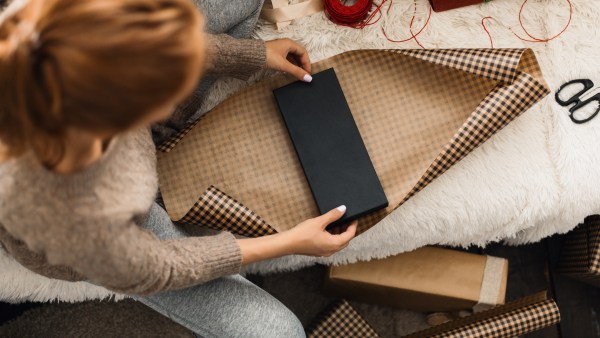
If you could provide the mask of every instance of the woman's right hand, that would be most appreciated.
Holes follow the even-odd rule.
[[[289,244],[290,253],[313,256],[323,256],[327,257],[341,250],[347,246],[356,233],[357,227],[357,220],[351,223],[344,232],[338,233],[331,233],[326,230],[327,226],[342,217],[346,210],[346,206],[340,206],[320,216],[306,220],[293,228],[283,233],[282,236],[286,236]]]
[[[264,260],[291,254],[297,254],[313,256],[329,256],[347,246],[356,233],[357,227],[357,221],[352,222],[343,233],[338,229],[332,233],[328,232],[326,229],[329,224],[341,218],[345,211],[345,206],[341,206],[320,216],[305,221],[299,224],[290,230],[275,234],[256,238],[250,238],[238,239],[238,242],[242,257],[242,264],[245,265]]]

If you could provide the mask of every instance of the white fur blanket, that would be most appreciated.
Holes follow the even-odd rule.
[[[257,264],[247,269],[261,273],[293,269],[319,262],[330,264],[372,259],[408,251],[427,244],[480,245],[503,239],[515,244],[537,241],[551,234],[567,232],[589,215],[600,212],[600,165],[600,153],[596,150],[600,141],[600,117],[582,125],[571,123],[567,109],[556,104],[552,93],[481,146],[372,229],[355,239],[344,251],[326,259],[292,256]],[[572,79],[589,78],[600,86],[600,46],[600,29],[596,27],[600,12],[600,0],[573,0],[573,22],[561,37],[547,43],[530,43],[519,40],[510,32],[509,27],[525,37],[518,25],[518,13],[521,1],[495,0],[489,3],[441,13],[433,13],[430,23],[418,39],[427,48],[489,47],[489,40],[481,25],[481,18],[491,16],[499,21],[486,21],[496,47],[528,47],[534,50],[550,88],[554,91],[562,84]],[[412,0],[396,0],[390,14],[377,24],[363,30],[339,27],[329,22],[323,14],[301,19],[277,33],[271,25],[261,24],[256,31],[257,36],[266,40],[287,37],[300,41],[307,47],[313,62],[347,50],[366,48],[420,48],[413,42],[398,44],[388,42],[381,33],[380,25],[386,25],[388,33],[397,38],[410,36],[408,25],[413,11]],[[71,283],[49,280],[29,272],[0,252],[0,299],[12,301],[61,299],[71,301],[105,297],[111,294],[105,290],[85,283]],[[523,21],[530,32],[540,38],[558,33],[568,20],[569,13],[567,0],[530,0],[525,7]],[[218,82],[205,109],[209,108],[243,85],[238,81],[229,80]],[[418,0],[417,19],[413,25],[419,29],[424,22],[429,5],[426,0]]]

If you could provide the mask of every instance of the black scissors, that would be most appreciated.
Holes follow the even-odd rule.
[[[593,119],[600,111],[600,92],[582,101],[581,97],[594,87],[593,81],[586,79],[577,79],[568,82],[562,85],[555,94],[555,99],[558,104],[565,107],[574,104],[574,106],[569,109],[569,116],[574,123],[580,124],[585,123]],[[581,84],[584,88],[566,100],[561,99],[559,95],[562,90],[568,87],[577,84]],[[584,118],[579,118],[575,117],[575,112],[593,102],[598,103],[598,106],[592,114]]]

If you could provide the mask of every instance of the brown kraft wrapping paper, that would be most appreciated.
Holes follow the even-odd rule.
[[[549,93],[532,50],[526,49],[460,49],[456,50],[358,50],[343,53],[313,64],[313,72],[334,68],[357,125],[388,199],[390,207],[359,219],[358,233],[366,231],[519,115]],[[304,220],[318,216],[318,210],[271,90],[295,81],[288,76],[280,75],[265,79],[236,93],[159,148],[158,165],[160,188],[168,213],[174,221],[203,225],[220,230],[226,230],[245,236],[262,236],[289,229]]]
[[[455,311],[470,309],[479,303],[479,307],[489,307],[504,303],[506,291],[508,268],[508,260],[435,247],[424,247],[414,251],[382,259],[330,267],[326,279],[325,288],[327,295],[422,312]],[[498,260],[501,268],[494,276],[485,276],[488,259]],[[486,300],[481,294],[485,278],[497,281],[490,291],[492,297]]]

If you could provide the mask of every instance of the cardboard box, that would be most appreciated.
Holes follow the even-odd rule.
[[[326,280],[325,289],[327,293],[340,297],[423,312],[454,311],[473,308],[479,303],[478,308],[491,306],[504,303],[508,268],[508,261],[504,259],[433,247],[424,247],[417,250],[380,260],[376,260],[348,265],[331,267]]]

